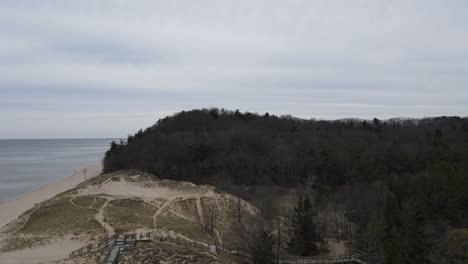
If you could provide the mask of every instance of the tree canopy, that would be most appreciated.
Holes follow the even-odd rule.
[[[436,161],[461,162],[468,165],[468,118],[444,117],[417,119],[364,120],[350,119],[332,121],[316,120],[307,120],[286,116],[278,117],[267,113],[263,115],[218,109],[203,109],[201,110],[184,111],[160,120],[154,125],[133,135],[129,135],[126,141],[114,142],[104,158],[104,171],[108,172],[123,169],[138,169],[152,173],[160,177],[178,180],[186,180],[199,183],[217,184],[221,183],[250,185],[265,184],[293,187],[307,183],[337,186],[351,181],[381,179],[394,174],[417,173],[423,172]]]

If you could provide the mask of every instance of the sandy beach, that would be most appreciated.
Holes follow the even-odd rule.
[[[78,184],[85,180],[85,173],[87,179],[99,175],[103,169],[101,164],[96,165],[88,166],[77,171],[72,175],[41,187],[31,192],[22,195],[12,200],[0,205],[0,229],[2,228],[10,222],[14,220],[25,211],[31,208],[36,204],[51,198],[56,195],[75,187]]]
[[[56,195],[74,187],[85,180],[85,174],[87,179],[97,176],[102,172],[102,165],[101,164],[85,167],[77,171],[72,175],[41,187],[31,192],[22,195],[13,200],[1,205],[0,206],[0,229],[12,221],[18,218],[22,213],[31,208],[36,204],[51,198]],[[0,263],[48,263],[51,261],[66,258],[71,251],[84,245],[84,243],[78,240],[73,240],[67,237],[49,244],[32,248],[4,253],[0,253]]]

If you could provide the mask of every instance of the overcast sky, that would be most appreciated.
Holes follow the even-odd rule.
[[[378,1],[374,0],[234,1],[128,1],[120,0],[40,1],[0,0],[0,138],[121,137],[154,123],[157,119],[178,111],[206,107],[221,107],[261,113],[289,114],[305,118],[333,119],[351,117],[367,118],[412,117],[447,115],[468,116],[468,0],[394,0]]]

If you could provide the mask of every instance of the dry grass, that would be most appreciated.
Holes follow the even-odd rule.
[[[154,206],[143,201],[138,199],[120,199],[111,201],[105,209],[109,224],[114,227],[117,231],[126,232],[134,230],[138,228],[145,228],[149,229],[153,228],[153,216],[156,210]]]
[[[196,198],[192,197],[184,200],[178,200],[171,203],[170,209],[178,214],[182,215],[191,220],[195,222],[199,222],[199,219],[196,206]]]
[[[158,225],[168,230],[171,230],[184,236],[196,241],[213,244],[215,238],[209,236],[202,231],[201,225],[197,222],[186,220],[188,219],[181,218],[170,213],[164,213],[158,221]]]
[[[232,257],[223,255],[217,256],[204,252],[200,252],[199,250],[187,247],[182,247],[167,243],[153,242],[149,243],[139,243],[134,251],[130,255],[125,255],[119,259],[119,264],[143,263],[141,264],[151,263],[184,264],[200,264],[243,263]]]
[[[99,196],[97,196],[96,201],[94,203],[91,208],[95,209],[99,209],[103,206],[106,201],[107,200]]]
[[[88,207],[93,203],[94,199],[97,196],[93,196],[89,195],[91,196],[80,196],[74,199],[73,202],[77,205],[83,207]]]
[[[36,236],[21,237],[23,236],[19,236],[15,237],[9,237],[5,239],[2,243],[0,247],[0,252],[5,252],[18,250],[28,248],[45,244],[51,241],[52,239],[53,238],[39,236],[35,237]]]
[[[73,232],[76,235],[83,233],[94,235],[104,232],[99,223],[95,221],[94,216],[98,210],[76,207],[71,205],[67,197],[52,199],[43,204],[36,210],[31,213],[28,220],[23,224],[25,225],[16,232],[23,234],[46,234],[52,236],[58,236],[68,234]]]

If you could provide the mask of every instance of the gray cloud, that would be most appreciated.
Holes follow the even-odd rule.
[[[5,1],[0,2],[0,120],[0,137],[66,137],[121,136],[148,125],[165,114],[189,108],[215,106],[262,112],[297,115],[305,118],[386,117],[402,116],[467,115],[468,84],[468,3],[459,0],[437,1],[372,1],[368,0],[348,1],[137,1]],[[57,127],[57,119],[64,120],[65,127]],[[75,124],[82,126],[79,130],[73,129]]]

